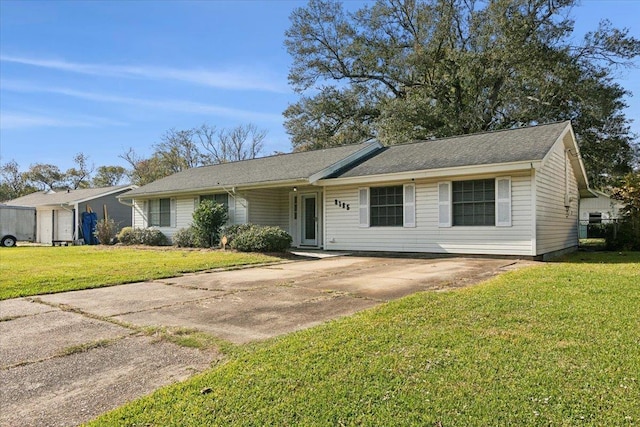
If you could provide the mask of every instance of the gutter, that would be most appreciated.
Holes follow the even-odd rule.
[[[437,169],[406,171],[394,173],[385,173],[342,178],[332,178],[319,180],[317,184],[323,186],[333,186],[377,182],[394,181],[450,177],[457,176],[489,174],[502,173],[523,170],[538,169],[542,162],[538,160],[530,161],[531,160],[508,163],[499,163],[487,165],[483,165],[461,166]]]

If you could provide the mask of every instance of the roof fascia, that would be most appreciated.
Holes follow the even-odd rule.
[[[588,179],[582,158],[573,129],[570,123],[569,123],[563,137],[563,143],[565,148],[569,151],[570,157],[570,161],[579,182],[581,182],[586,190],[592,193],[589,187]]]
[[[313,184],[320,180],[361,159],[370,154],[383,148],[383,145],[378,140],[364,143],[364,147],[333,164],[312,175],[308,179],[309,183]]]
[[[229,192],[233,194],[238,190],[245,191],[249,190],[273,188],[293,187],[309,184],[308,179],[304,178],[298,178],[300,179],[291,180],[273,181],[266,183],[260,183],[237,185],[211,187],[196,189],[192,189],[176,191],[157,192],[141,194],[130,196],[124,194],[116,197],[120,200],[147,199],[151,199],[161,197],[194,196],[217,192]]]
[[[97,198],[111,195],[120,192],[128,191],[139,187],[136,185],[128,185],[130,186],[125,186],[117,189],[111,190],[107,192],[98,194],[91,197],[87,197],[83,199],[80,199],[67,202],[69,204],[73,204],[71,203],[77,204],[86,202]]]
[[[363,176],[342,178],[331,178],[318,181],[317,185],[327,186],[331,186],[355,184],[401,180],[437,178],[456,176],[487,174],[510,172],[534,169],[540,168],[540,160],[533,161],[524,161],[483,165],[464,166],[447,168],[411,171],[396,173]]]

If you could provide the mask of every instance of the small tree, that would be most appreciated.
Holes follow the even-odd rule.
[[[215,245],[219,242],[219,238],[220,230],[226,222],[228,218],[227,209],[222,205],[210,200],[203,200],[196,209],[193,214],[193,226],[194,236],[198,246],[205,247],[211,247]]]
[[[607,237],[607,247],[610,249],[640,250],[640,173],[631,173],[624,176],[617,187],[613,189],[612,198],[620,201],[624,205],[620,210],[621,218],[621,222],[614,225],[615,229],[608,233]]]
[[[115,242],[115,238],[117,233],[117,226],[116,222],[112,219],[104,219],[98,221],[96,225],[96,230],[94,233],[100,244],[105,245],[111,245]]]

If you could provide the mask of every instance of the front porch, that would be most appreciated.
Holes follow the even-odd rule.
[[[289,233],[293,239],[292,246],[298,248],[323,248],[323,226],[322,222],[323,190],[317,187],[309,186],[302,187],[292,187],[261,189],[243,191],[239,195],[242,199],[238,199],[235,203],[244,203],[247,214],[245,222],[254,224],[280,227]]]

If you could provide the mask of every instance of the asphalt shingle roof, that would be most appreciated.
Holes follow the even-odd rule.
[[[6,202],[6,205],[32,207],[71,204],[73,204],[78,201],[97,198],[107,194],[116,192],[120,189],[125,190],[132,185],[121,185],[123,186],[104,187],[98,188],[80,189],[67,191],[63,190],[53,193],[41,191],[29,194]]]
[[[364,144],[351,145],[320,150],[277,155],[266,157],[201,167],[189,169],[161,179],[126,193],[126,197],[143,196],[163,193],[180,192],[187,190],[200,190],[283,181],[289,181],[307,179],[314,174],[338,162],[364,148]]]
[[[542,160],[570,122],[562,122],[545,125],[453,137],[417,142],[386,147],[365,161],[335,176],[340,178],[365,176],[466,166]]]

